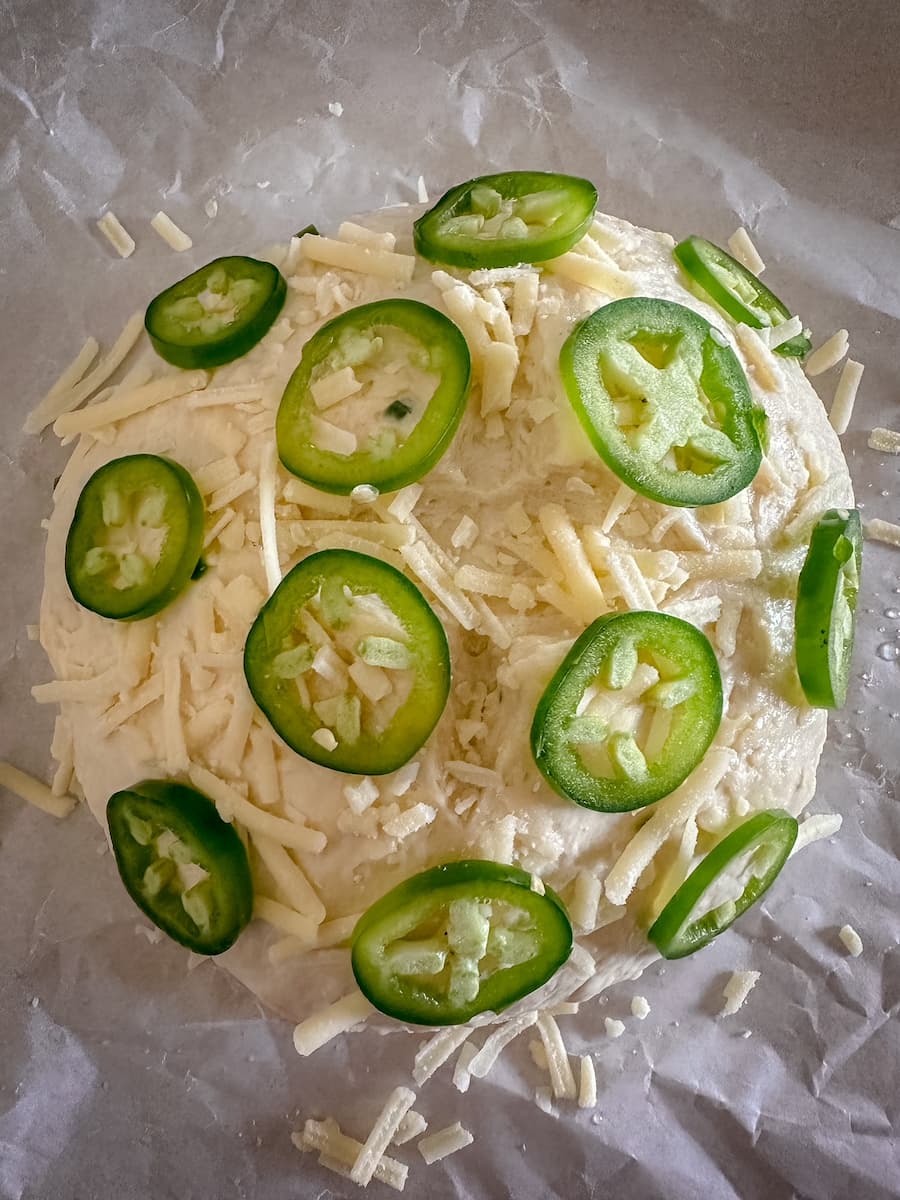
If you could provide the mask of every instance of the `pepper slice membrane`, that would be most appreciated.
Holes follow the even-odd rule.
[[[547,982],[569,957],[573,942],[572,928],[561,900],[549,887],[541,894],[531,890],[532,876],[519,868],[489,861],[467,860],[440,865],[410,878],[386,894],[365,912],[354,929],[351,954],[352,967],[360,989],[375,1007],[398,1020],[425,1025],[458,1025],[485,1011],[499,1012]]]
[[[407,762],[426,741],[443,712],[450,686],[450,652],[442,625],[416,586],[395,568],[374,557],[352,551],[326,550],[310,555],[291,570],[261,610],[249,632],[244,649],[244,671],[252,695],[276,731],[295,752],[314,762],[348,774],[381,775],[394,771]]]
[[[169,937],[201,955],[217,955],[230,948],[252,917],[253,885],[246,850],[234,827],[221,819],[212,801],[191,787],[169,780],[148,780],[113,794],[107,803],[107,821],[116,862],[123,884],[136,905]]]
[[[674,248],[675,257],[690,277],[722,310],[736,321],[757,329],[775,327],[792,318],[790,310],[750,271],[720,247],[700,237],[690,236]],[[808,329],[775,348],[774,352],[787,357],[803,357],[810,351],[811,343]]]
[[[348,495],[357,485],[369,484],[384,492],[394,491],[426,474],[449,448],[466,406],[472,365],[466,340],[456,325],[440,311],[414,300],[387,299],[351,309],[323,325],[304,346],[301,361],[288,382],[276,418],[276,436],[280,459],[288,470],[322,491]]]
[[[699,764],[719,728],[723,704],[721,677],[713,649],[701,631],[684,620],[662,613],[634,611],[597,618],[578,638],[546,688],[537,707],[531,730],[531,748],[537,766],[555,792],[585,807],[604,812],[623,812],[645,807],[674,791]]]
[[[647,933],[665,959],[678,959],[693,953],[726,929],[767,891],[781,870],[795,843],[798,831],[798,820],[782,810],[775,809],[757,813],[726,836],[691,873],[670,899]]]
[[[145,327],[156,352],[166,361],[183,368],[210,368],[225,364],[245,354],[262,339],[281,311],[287,294],[287,283],[273,264],[242,256],[219,257],[182,279],[155,297],[148,306],[145,317]]]
[[[811,706],[826,708],[840,708],[846,699],[854,640],[857,601],[862,560],[862,528],[858,510],[828,510],[814,527],[805,561],[799,577],[795,614],[795,653],[798,672],[804,693]]]
[[[430,261],[465,268],[493,268],[550,260],[568,251],[585,235],[592,221],[597,202],[597,188],[586,179],[555,173],[514,171],[475,178],[452,188],[413,225],[416,252]]]
[[[161,610],[184,589],[198,566],[202,549],[205,516],[202,498],[190,474],[179,464],[162,456],[139,454],[114,459],[93,473],[80,494],[67,538],[65,554],[65,575],[74,599],[84,607],[105,617],[121,620],[143,619]]]
[[[599,309],[578,324],[563,345],[560,355],[561,376],[569,401],[597,452],[620,479],[644,496],[672,506],[696,506],[721,502],[745,488],[753,480],[761,461],[760,429],[764,427],[764,414],[753,406],[748,383],[739,362],[722,334],[692,310],[669,301],[638,297],[615,301]]]

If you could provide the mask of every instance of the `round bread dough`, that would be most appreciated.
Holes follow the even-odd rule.
[[[643,931],[658,887],[749,812],[779,806],[797,815],[811,799],[827,716],[805,705],[793,662],[793,596],[810,529],[825,509],[854,503],[847,467],[821,403],[796,360],[775,359],[774,380],[748,361],[727,318],[689,290],[672,254],[673,239],[600,214],[583,247],[610,279],[610,293],[581,286],[551,266],[542,270],[531,331],[517,338],[519,365],[508,410],[481,417],[481,350],[473,345],[474,384],[466,415],[447,454],[423,480],[411,519],[391,514],[416,493],[381,497],[374,505],[316,495],[279,468],[276,513],[283,571],[318,547],[356,544],[364,521],[376,532],[357,546],[405,566],[396,546],[403,538],[442,557],[445,584],[466,564],[499,574],[517,589],[507,597],[467,593],[477,617],[468,631],[407,565],[445,625],[451,648],[454,680],[444,715],[410,771],[378,779],[379,798],[361,815],[350,810],[344,790],[359,780],[304,761],[282,744],[248,696],[240,655],[247,631],[268,592],[260,547],[258,474],[273,450],[276,407],[307,338],[329,317],[353,305],[400,294],[448,311],[443,288],[462,285],[485,338],[512,337],[504,307],[527,321],[527,269],[441,274],[421,259],[408,286],[315,265],[293,246],[270,251],[290,280],[285,310],[268,335],[245,357],[214,372],[205,393],[177,397],[80,440],[57,488],[48,534],[40,635],[58,679],[85,681],[61,707],[73,733],[75,774],[99,823],[111,792],[145,778],[185,774],[188,757],[272,812],[323,831],[327,847],[295,857],[326,909],[326,922],[352,918],[395,884],[426,867],[459,857],[511,858],[578,905],[610,876],[609,891],[577,939],[596,963],[579,954],[547,987],[554,996],[594,993],[619,978],[633,978],[656,956]],[[579,427],[561,387],[559,348],[580,317],[624,294],[660,297],[691,307],[724,332],[745,367],[755,400],[768,412],[769,446],[752,487],[726,503],[693,510],[673,509],[630,493],[602,462]],[[601,612],[629,607],[621,591],[637,564],[662,608],[700,624],[717,650],[725,694],[725,716],[705,760],[675,794],[646,810],[613,816],[586,810],[553,794],[535,767],[528,743],[532,714],[543,688],[579,632]],[[233,510],[232,530],[209,542],[207,573],[159,616],[129,625],[106,620],[76,606],[64,580],[64,545],[76,500],[88,476],[109,459],[139,451],[170,455],[190,470],[206,489],[208,530]],[[220,960],[276,1011],[297,1019],[353,986],[346,947],[310,948],[257,920]],[[565,583],[558,522],[566,521],[597,565],[602,601],[579,598]],[[358,219],[370,230],[395,234],[398,252],[412,254],[412,222],[422,209],[403,206]],[[384,825],[419,803],[428,822],[405,838],[391,837]],[[156,377],[180,375],[144,346],[140,353]],[[249,486],[234,500],[215,495],[231,473]],[[278,899],[278,889],[252,851],[259,889]],[[393,547],[374,551],[386,529]],[[355,522],[351,536],[343,526],[342,510]],[[326,924],[325,942],[343,931]]]

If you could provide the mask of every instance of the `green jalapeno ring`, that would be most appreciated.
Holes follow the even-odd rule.
[[[703,947],[727,928],[766,892],[782,869],[796,841],[798,826],[796,819],[782,810],[774,809],[756,814],[726,836],[691,873],[670,899],[647,933],[649,938],[666,959],[683,958]],[[758,855],[761,850],[764,858],[759,874],[753,874],[738,899],[725,901],[692,921],[691,917],[706,892],[741,854]]]
[[[353,308],[324,324],[303,347],[301,360],[285,389],[276,417],[276,437],[280,459],[290,472],[322,491],[349,495],[359,485],[368,484],[383,492],[393,492],[421,477],[436,464],[449,447],[465,411],[471,376],[471,361],[467,343],[457,326],[440,311],[415,300],[389,299]],[[334,362],[358,369],[383,340],[379,331],[397,331],[416,345],[425,370],[438,380],[430,397],[401,441],[397,439],[404,417],[412,413],[412,404],[385,403],[376,435],[369,435],[363,447],[343,455],[316,445],[315,421],[329,418],[329,410],[318,413],[312,392],[316,372]]]
[[[705,635],[690,623],[664,613],[632,611],[598,618],[576,641],[541,696],[532,724],[531,747],[536,764],[552,788],[563,797],[600,812],[622,812],[644,807],[671,793],[697,767],[719,728],[723,709],[722,684],[716,657]],[[671,713],[661,745],[653,753],[646,753],[651,734],[646,733],[643,749],[634,734],[612,730],[611,723],[579,712],[588,689],[601,679],[612,696],[633,681],[642,656],[658,661],[660,680],[639,697],[647,712],[662,709]],[[606,747],[613,773],[601,774],[589,764],[590,752]]]
[[[354,929],[351,954],[352,967],[360,989],[377,1009],[399,1020],[422,1025],[458,1025],[485,1011],[499,1012],[544,984],[568,958],[573,944],[572,929],[563,903],[549,887],[541,895],[531,889],[532,876],[516,867],[488,861],[468,860],[443,864],[412,877],[391,890],[365,912]]]
[[[190,580],[197,567],[202,550],[205,518],[203,500],[192,477],[180,464],[158,455],[138,454],[114,459],[94,472],[80,493],[67,537],[65,552],[65,575],[74,599],[82,606],[102,616],[119,620],[139,620],[157,613],[177,597]]]
[[[345,549],[315,552],[292,569],[260,611],[246,638],[243,670],[253,697],[275,730],[295,752],[313,762],[347,774],[384,775],[404,765],[428,739],[440,717],[449,693],[451,674],[449,648],[443,626],[417,587],[396,568],[371,556]],[[315,599],[328,610],[320,613],[319,631],[329,621],[336,638],[352,626],[353,619],[367,620],[365,611],[355,616],[358,597],[375,597],[396,624],[396,632],[355,635],[341,653],[354,656],[348,681],[335,694],[306,707],[297,688],[307,677],[315,683],[314,659],[317,651],[303,630],[301,613]],[[409,690],[383,729],[373,703],[353,678],[352,671],[360,663],[379,667],[383,677],[408,679]],[[333,670],[347,673],[347,663],[334,663]]]
[[[218,955],[232,946],[253,915],[253,885],[246,851],[235,829],[221,819],[212,801],[192,788],[171,780],[148,780],[113,794],[107,804],[109,833],[120,877],[133,902],[169,937],[199,954]]]
[[[745,324],[755,329],[778,326],[791,318],[790,310],[750,271],[720,247],[702,238],[692,235],[677,245],[674,250],[675,257],[696,285],[728,315],[737,322]],[[774,352],[785,357],[803,357],[810,351],[811,343],[808,330],[777,346]]]
[[[551,260],[570,250],[589,230],[597,203],[597,188],[586,179],[553,173],[516,171],[477,177],[450,189],[413,225],[416,252],[430,261],[463,268],[494,268]]]
[[[676,303],[655,298],[631,297],[604,305],[575,326],[560,352],[560,370],[567,397],[594,447],[613,472],[637,492],[659,502],[680,507],[720,503],[747,487],[758,471],[762,457],[759,410],[754,407],[745,374],[724,336],[695,312]]]
[[[207,369],[222,365],[242,356],[260,341],[272,325],[283,307],[287,292],[287,283],[273,264],[243,256],[227,256],[216,259],[172,285],[152,300],[145,314],[145,327],[154,349],[166,361],[178,367]]]
[[[824,708],[840,708],[846,700],[854,639],[857,601],[862,560],[862,529],[858,509],[827,511],[814,528],[805,560],[799,576],[795,612],[795,653],[797,669],[805,696],[811,705]]]

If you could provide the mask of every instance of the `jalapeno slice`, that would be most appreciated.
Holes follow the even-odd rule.
[[[636,611],[600,617],[577,639],[546,689],[538,705],[531,729],[531,749],[538,767],[556,793],[599,812],[622,812],[644,807],[669,794],[686,779],[702,759],[720,725],[723,703],[721,678],[716,657],[706,637],[696,627],[676,617],[655,612]]]
[[[228,256],[216,259],[172,285],[152,300],[145,314],[145,327],[156,352],[168,362],[183,368],[210,368],[225,364],[245,354],[262,339],[282,309],[287,291],[286,282],[274,265],[244,256]]]
[[[675,257],[690,277],[722,310],[736,321],[757,329],[777,326],[791,318],[790,310],[751,272],[725,251],[709,241],[692,235],[677,245],[674,250]],[[807,330],[776,348],[775,352],[783,356],[803,357],[812,347]]]
[[[560,898],[548,887],[542,895],[531,890],[531,876],[518,868],[488,861],[468,860],[443,864],[413,877],[391,890],[364,913],[354,930],[351,955],[353,971],[360,989],[375,1007],[396,1019],[422,1025],[458,1025],[485,1011],[499,1012],[544,984],[568,958],[573,944],[572,927]]]
[[[745,374],[723,335],[693,311],[669,301],[647,298],[626,298],[601,307],[575,327],[561,349],[560,368],[565,391],[585,431],[603,460],[622,480],[640,494],[672,506],[696,506],[721,502],[747,487],[758,470],[762,455],[758,430],[762,415],[754,408]]]
[[[647,933],[665,959],[675,959],[687,956],[704,946],[726,929],[767,891],[781,870],[795,843],[798,831],[797,820],[781,809],[757,813],[724,838],[691,873],[670,899]]]
[[[428,472],[447,450],[465,410],[471,371],[469,349],[459,328],[439,311],[417,301],[389,299],[351,309],[325,324],[305,343],[300,363],[288,383],[277,414],[276,435],[280,458],[288,470],[323,491],[348,495],[359,484],[370,484],[384,492],[397,490]]]
[[[215,956],[230,948],[252,917],[253,885],[246,851],[235,829],[221,819],[212,800],[190,787],[168,780],[148,780],[114,794],[107,803],[107,818],[115,859],[123,884],[136,905],[169,937],[199,954]]]
[[[442,625],[420,592],[399,570],[375,558],[349,550],[325,550],[308,557],[291,570],[259,613],[246,639],[243,669],[252,694],[276,731],[292,749],[307,759],[339,771],[368,775],[387,774],[405,764],[427,740],[444,709],[450,685],[450,651]]]
[[[597,188],[586,179],[553,173],[516,171],[478,177],[451,189],[413,225],[416,252],[430,261],[466,268],[493,268],[554,259],[567,251],[585,235],[592,221],[597,202]]]
[[[854,640],[857,600],[862,559],[862,531],[858,510],[852,509],[827,511],[814,528],[805,561],[799,577],[795,614],[795,653],[798,672],[805,696],[812,707],[840,708],[846,699]]]
[[[204,526],[203,500],[190,474],[176,462],[156,455],[140,454],[115,459],[97,470],[83,486],[65,544],[65,573],[72,595],[80,605],[102,616],[120,620],[143,619],[161,610],[181,592],[196,570],[201,556]]]

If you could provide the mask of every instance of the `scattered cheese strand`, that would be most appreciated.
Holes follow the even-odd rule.
[[[59,818],[64,818],[70,813],[76,802],[71,796],[58,796],[44,783],[6,762],[0,762],[0,786],[15,794],[21,799],[50,814]]]

